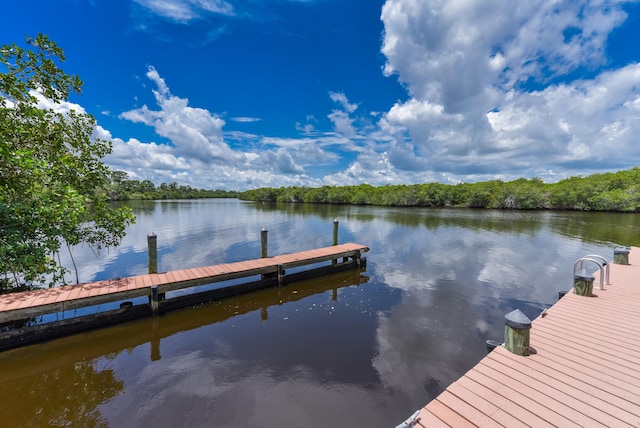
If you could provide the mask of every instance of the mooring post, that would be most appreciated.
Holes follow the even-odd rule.
[[[507,350],[517,355],[524,356],[530,356],[530,337],[531,321],[523,312],[517,309],[505,315],[504,345]]]
[[[148,273],[151,274],[158,273],[157,247],[157,235],[152,232],[147,236],[148,246]]]
[[[593,283],[595,279],[593,275],[586,273],[585,270],[574,273],[574,289],[573,287],[574,294],[590,297],[592,296],[593,288]]]
[[[617,264],[625,265],[629,265],[629,260],[628,262],[629,257],[630,249],[625,247],[619,247],[614,249],[614,258],[613,262]]]
[[[263,258],[267,258],[268,256],[268,236],[267,238],[268,233],[267,229],[263,227],[261,231],[261,257]]]

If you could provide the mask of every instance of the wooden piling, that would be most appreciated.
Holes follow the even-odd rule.
[[[158,273],[158,269],[157,246],[157,235],[152,232],[147,236],[148,246],[148,273],[151,274]]]
[[[628,248],[624,247],[619,247],[614,249],[614,258],[613,262],[617,264],[626,265],[630,264],[629,263],[628,258],[629,260],[629,254],[630,250]]]
[[[530,356],[530,331],[532,322],[523,312],[517,309],[505,315],[504,345],[506,349],[514,354],[522,356]]]
[[[574,294],[582,296],[591,297],[593,293],[593,283],[595,279],[594,275],[589,274],[584,271],[580,271],[575,273],[574,274]]]
[[[267,258],[268,256],[268,232],[266,228],[261,229],[261,257],[263,258]]]

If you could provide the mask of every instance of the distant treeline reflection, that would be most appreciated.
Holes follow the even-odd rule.
[[[539,178],[527,179],[523,178],[508,182],[497,180],[474,183],[464,183],[453,185],[438,183],[403,185],[391,185],[375,187],[367,184],[352,186],[325,186],[317,188],[301,187],[262,188],[239,193],[238,197],[243,200],[265,202],[313,203],[416,207],[455,207],[536,210],[545,209],[587,211],[640,212],[640,168],[634,168],[613,173],[594,174],[586,177],[571,177],[555,183],[545,183]]]

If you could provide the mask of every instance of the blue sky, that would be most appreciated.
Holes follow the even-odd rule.
[[[497,0],[88,0],[34,0],[5,2],[0,20],[0,43],[23,43],[24,36],[45,33],[66,51],[65,71],[79,75],[85,83],[83,92],[57,108],[78,108],[94,115],[98,124],[94,135],[113,141],[114,152],[104,160],[114,169],[126,171],[132,179],[182,183],[196,187],[235,190],[262,187],[445,182],[540,177],[549,182],[568,177],[640,166],[640,5],[639,1]]]

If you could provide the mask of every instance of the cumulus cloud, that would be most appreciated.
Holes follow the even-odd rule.
[[[100,126],[96,127],[94,136],[113,141],[113,151],[104,161],[114,169],[124,171],[133,179],[143,180],[148,179],[156,183],[173,181],[199,188],[214,188],[242,190],[249,188],[282,186],[321,185],[321,181],[308,175],[305,168],[311,165],[328,164],[338,161],[338,156],[322,148],[342,143],[344,139],[329,135],[314,138],[288,139],[255,135],[237,131],[224,132],[225,121],[216,114],[204,109],[190,106],[188,99],[173,95],[164,79],[154,67],[149,67],[146,76],[156,87],[152,92],[157,106],[143,106],[120,114],[118,118],[152,127],[158,135],[167,139],[170,143],[143,142],[135,138],[125,140],[113,137],[109,131]],[[257,121],[261,119],[248,117],[234,117],[231,121],[244,123]],[[225,139],[225,135],[238,144],[233,149]]]
[[[150,67],[146,76],[155,83],[158,89],[153,91],[154,97],[161,110],[155,111],[145,105],[140,108],[122,113],[120,117],[131,121],[145,124],[154,128],[157,134],[170,139],[175,146],[176,153],[206,162],[212,161],[234,163],[242,160],[243,154],[230,149],[223,138],[222,131],[225,121],[205,109],[190,107],[187,99],[176,97],[171,94],[165,82],[154,68]]]
[[[382,51],[387,59],[384,70],[387,75],[396,74],[409,91],[410,99],[393,105],[381,121],[389,128],[405,134],[412,142],[402,142],[397,139],[388,159],[398,168],[424,167],[438,173],[453,173],[466,180],[494,177],[499,174],[515,176],[542,175],[551,167],[581,173],[590,163],[592,168],[620,168],[640,159],[640,153],[633,146],[633,134],[637,135],[638,64],[631,64],[618,70],[602,71],[607,61],[605,49],[608,35],[627,18],[622,7],[626,1],[594,1],[578,2],[541,0],[522,3],[499,0],[485,2],[447,1],[387,0],[380,15],[385,27]],[[572,75],[583,70],[596,78],[573,80]],[[596,164],[604,159],[606,153],[608,165]]]
[[[329,94],[332,101],[339,103],[347,113],[353,113],[358,107],[358,105],[350,103],[348,99],[344,93],[329,92]]]
[[[349,115],[352,113],[358,108],[357,104],[350,103],[348,99],[344,93],[329,92],[331,100],[339,104],[342,109],[335,109],[327,116],[333,124],[336,132],[348,138],[355,137],[356,135],[356,131],[354,127],[354,119]]]
[[[114,151],[108,162],[136,177],[165,181],[172,179],[199,187],[240,189],[264,186],[374,184],[475,181],[539,176],[551,182],[572,175],[626,168],[640,163],[640,151],[634,137],[640,134],[640,64],[634,62],[613,70],[608,63],[606,48],[609,34],[625,21],[624,0],[559,1],[533,0],[524,3],[505,0],[489,0],[484,2],[419,0],[387,0],[380,11],[384,29],[381,51],[386,58],[383,73],[396,77],[407,90],[408,98],[389,105],[385,113],[370,112],[360,100],[350,100],[346,92],[328,91],[334,106],[326,115],[307,116],[305,121],[291,124],[300,135],[259,135],[226,129],[229,125],[220,115],[189,104],[189,100],[172,94],[168,86],[155,68],[149,67],[146,77],[154,84],[155,105],[136,108],[120,114],[121,119],[147,125],[171,144],[114,139]],[[173,1],[137,0],[141,5],[161,16],[185,22],[207,13],[233,13],[224,1]],[[258,122],[260,118],[238,115],[227,119],[231,125]],[[134,159],[146,159],[137,165]]]

